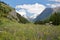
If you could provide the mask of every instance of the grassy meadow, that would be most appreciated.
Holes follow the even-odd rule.
[[[1,19],[0,21],[0,40],[60,40],[60,26],[46,25],[36,25],[32,23],[24,24],[13,21],[8,21],[8,19],[3,19],[5,18]],[[2,20],[2,23],[1,21]],[[4,20],[5,20],[5,21],[4,22]]]

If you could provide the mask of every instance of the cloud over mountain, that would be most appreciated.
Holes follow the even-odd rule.
[[[37,15],[40,14],[46,7],[43,5],[42,4],[36,3],[35,4],[23,4],[23,5],[18,5],[16,6],[16,9],[20,9],[20,10],[18,10],[18,11],[16,10],[19,13],[23,16],[23,15],[28,16],[27,14],[29,13],[30,14],[31,14],[29,17],[31,18],[36,18]],[[27,12],[29,12],[27,13]],[[23,10],[22,10],[23,9]]]
[[[60,0],[49,0],[49,2],[54,2],[52,3],[47,3],[46,5],[49,7],[55,8],[56,7],[60,7]]]
[[[60,7],[60,4],[56,3],[54,4],[45,4],[50,7],[52,7],[50,8]]]

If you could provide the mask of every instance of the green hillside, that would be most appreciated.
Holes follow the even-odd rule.
[[[28,23],[29,21],[20,15],[21,14],[16,13],[15,9],[11,7],[5,3],[0,1],[0,20],[2,23],[2,18],[5,22],[6,20],[4,19],[8,19],[8,22],[10,20],[11,21],[15,21],[21,23]]]
[[[0,17],[3,16],[7,16],[9,12],[11,12],[13,9],[5,3],[4,2],[0,2]]]

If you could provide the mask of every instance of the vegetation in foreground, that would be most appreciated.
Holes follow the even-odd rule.
[[[0,24],[0,40],[60,40],[60,26],[56,26],[46,25],[36,25],[31,23],[29,24],[23,24],[15,22],[13,22],[6,20],[5,22],[3,19],[4,23],[2,21],[1,23],[3,24]]]

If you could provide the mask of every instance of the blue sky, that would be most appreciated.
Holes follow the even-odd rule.
[[[13,7],[15,7],[17,5],[27,4],[31,4],[38,3],[46,5],[48,3],[57,3],[53,1],[50,2],[49,0],[0,0],[6,2],[8,4]]]

